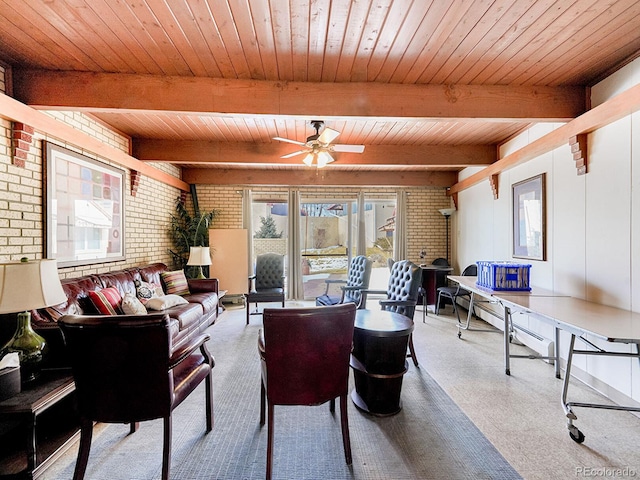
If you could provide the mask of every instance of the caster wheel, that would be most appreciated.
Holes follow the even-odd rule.
[[[572,440],[576,441],[575,442],[580,444],[584,442],[585,438],[584,434],[578,429],[575,427],[569,427],[569,434]]]

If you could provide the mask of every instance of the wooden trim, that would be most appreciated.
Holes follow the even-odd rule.
[[[640,110],[640,84],[639,84],[614,97],[544,136],[530,143],[519,150],[504,157],[488,167],[453,185],[449,191],[449,195],[462,191],[483,181],[491,176],[502,172],[540,156],[556,148],[566,145],[571,137],[582,134],[587,134]]]
[[[570,148],[575,162],[578,175],[583,175],[587,173],[588,169],[588,163],[587,134],[581,134],[570,137],[569,141]]]
[[[131,170],[136,170],[150,178],[181,190],[189,190],[189,184],[134,158],[129,155],[61,122],[18,101],[4,94],[0,94],[0,117],[16,122],[20,122],[32,126],[39,132],[62,140]]]
[[[497,200],[499,197],[499,174],[493,174],[489,179],[491,187],[493,194],[493,198]]]
[[[441,171],[427,171],[423,172],[413,171],[348,171],[333,169],[329,166],[322,169],[310,168],[291,170],[226,169],[222,168],[184,168],[183,173],[184,180],[194,184],[271,186],[275,185],[290,186],[362,186],[441,187],[445,188],[454,183],[457,175],[455,172]]]

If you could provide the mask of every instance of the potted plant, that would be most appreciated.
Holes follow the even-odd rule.
[[[208,231],[213,221],[219,214],[218,210],[213,209],[207,212],[202,212],[196,206],[192,215],[179,197],[176,201],[176,213],[171,215],[170,230],[170,235],[174,245],[174,249],[169,249],[175,268],[184,269],[187,277],[192,278],[197,274],[198,267],[187,267],[187,263],[191,246],[209,246],[209,236]]]

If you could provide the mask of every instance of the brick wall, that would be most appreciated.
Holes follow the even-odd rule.
[[[108,159],[98,158],[90,152],[82,151],[60,139],[50,138],[36,131],[23,169],[12,164],[12,123],[0,118],[0,260],[14,260],[24,257],[35,259],[45,257],[44,237],[45,219],[43,192],[43,168],[42,141],[47,140],[108,164]],[[125,188],[125,244],[126,260],[122,261],[60,269],[61,277],[71,277],[96,272],[103,272],[160,261],[170,265],[171,259],[168,253],[171,243],[167,232],[171,214],[174,210],[175,200],[181,195],[179,190],[143,176],[141,177],[136,197],[130,194],[130,172],[126,171]],[[73,126],[115,148],[128,152],[131,146],[129,138],[80,113],[68,112],[48,112],[55,118]],[[180,169],[166,164],[155,166],[175,176],[180,177]],[[0,91],[5,92],[4,68],[0,65]]]

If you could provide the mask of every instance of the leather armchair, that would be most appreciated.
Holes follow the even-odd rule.
[[[360,291],[369,287],[372,266],[372,262],[364,255],[360,255],[352,258],[349,268],[347,280],[329,279],[325,280],[326,286],[325,293],[321,296],[316,298],[316,305],[320,306],[333,305],[343,303],[353,303],[359,306],[361,295]],[[341,295],[329,295],[329,289],[332,284],[341,284]]]
[[[391,269],[387,290],[375,290],[367,289],[362,291],[363,299],[362,297],[363,307],[366,308],[367,296],[371,294],[379,294],[386,295],[386,298],[379,301],[382,310],[387,310],[401,314],[411,319],[413,319],[422,283],[422,272],[419,266],[407,260],[393,262]],[[419,365],[416,355],[411,334],[409,338],[409,357],[411,357],[415,366]]]
[[[284,267],[284,256],[272,253],[259,255],[256,259],[255,273],[248,278],[248,293],[244,295],[246,307],[246,323],[249,324],[250,315],[255,315],[260,314],[257,309],[257,304],[261,302],[281,302],[283,309],[285,305],[284,280],[285,282]],[[256,309],[254,312],[250,312],[250,303],[255,303]]]
[[[206,432],[212,431],[213,419],[211,373],[215,361],[206,348],[206,342],[210,337],[206,334],[194,337],[173,351],[170,330],[172,321],[167,314],[151,314],[144,317],[127,315],[111,316],[83,316],[67,315],[60,318],[59,322],[69,354],[76,386],[77,402],[81,423],[81,439],[73,480],[83,480],[87,466],[92,439],[93,422],[118,423],[127,423],[131,425],[130,433],[136,432],[140,421],[164,418],[164,434],[162,480],[169,480],[171,441],[171,413],[204,379],[206,387],[205,409],[206,413]]]

